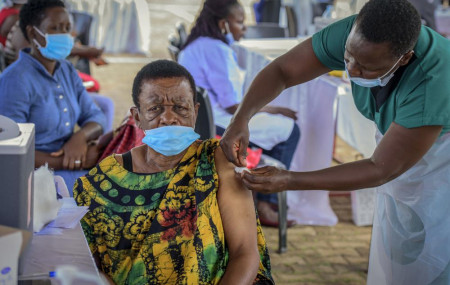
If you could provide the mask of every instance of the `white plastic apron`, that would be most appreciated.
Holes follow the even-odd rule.
[[[437,139],[432,147],[418,163],[402,175],[390,182],[377,188],[377,204],[375,208],[369,264],[368,285],[376,285],[389,284],[398,285],[403,284],[407,285],[438,284],[450,284],[450,280],[435,282],[432,282],[444,272],[450,261],[450,132]]]

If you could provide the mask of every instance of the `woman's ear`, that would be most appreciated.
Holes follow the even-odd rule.
[[[46,46],[46,42],[45,37],[41,36],[41,37],[36,36],[39,34],[34,26],[30,25],[29,24],[26,28],[27,36],[28,36],[28,40],[31,46],[37,46],[36,42],[34,41],[33,40],[33,39],[37,41],[40,45],[44,47]]]
[[[195,121],[197,120],[199,108],[200,107],[200,103],[198,102],[197,102],[194,107],[195,115]]]
[[[130,108],[130,111],[133,118],[137,127],[141,129],[142,129],[141,126],[140,116],[139,112],[138,107],[134,106]]]
[[[218,21],[218,25],[220,30],[222,34],[225,34],[227,31],[225,25],[226,21],[225,19],[221,19]]]
[[[27,36],[31,45],[33,45],[32,39],[35,39],[36,38],[35,34],[36,32],[34,28],[32,27],[34,26],[28,25],[26,28],[26,30]]]

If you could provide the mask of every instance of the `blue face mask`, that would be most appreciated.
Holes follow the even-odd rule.
[[[399,58],[399,59],[392,67],[391,69],[382,76],[374,79],[368,79],[357,77],[351,77],[348,71],[346,61],[344,61],[345,66],[345,70],[349,79],[354,83],[360,86],[370,88],[378,86],[386,86],[390,80],[394,75],[394,73],[390,73],[395,67],[398,63],[403,57],[403,56]]]
[[[38,28],[34,27],[39,34],[45,37],[46,42],[46,46],[42,47],[35,39],[33,39],[34,43],[38,46],[40,53],[46,58],[52,60],[62,60],[66,58],[70,54],[74,44],[74,38],[69,34],[48,34],[48,33],[44,35]]]
[[[232,45],[235,41],[233,35],[230,31],[228,22],[225,22],[226,34],[224,35],[226,40],[229,45]]]
[[[171,156],[176,155],[180,153],[190,146],[195,140],[199,139],[200,135],[196,133],[192,127],[180,126],[166,126],[145,131],[145,136],[141,141],[146,144],[150,147],[157,152],[166,156]]]

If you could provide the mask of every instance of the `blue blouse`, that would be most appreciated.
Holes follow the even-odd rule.
[[[224,127],[228,126],[232,116],[224,109],[239,104],[243,99],[244,72],[238,65],[235,53],[232,48],[220,40],[207,37],[199,37],[185,48],[181,52],[177,61],[186,68],[192,75],[197,85],[207,90],[209,95],[214,115],[215,124]]]
[[[61,149],[66,142],[72,135],[76,124],[82,127],[89,122],[99,123],[105,130],[106,119],[104,115],[94,102],[86,91],[75,69],[69,61],[58,61],[53,76],[45,69],[43,65],[29,54],[30,49],[23,49],[19,55],[19,59],[7,68],[0,76],[0,114],[6,116],[19,123],[35,123],[35,149],[44,152],[52,152]]]

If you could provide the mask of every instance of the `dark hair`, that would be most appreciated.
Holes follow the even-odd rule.
[[[132,90],[132,96],[135,106],[139,108],[139,96],[141,92],[143,81],[164,78],[182,77],[188,80],[193,94],[194,105],[197,101],[196,94],[196,88],[194,80],[192,76],[184,67],[177,63],[173,61],[167,60],[156,60],[144,66],[137,74],[134,80]]]
[[[45,13],[48,8],[61,7],[65,8],[64,2],[60,0],[30,0],[25,4],[23,5],[20,11],[19,17],[20,23],[19,21],[20,28],[26,40],[29,40],[27,35],[26,28],[28,25],[35,26],[39,26],[45,17]]]
[[[218,39],[228,44],[225,37],[220,29],[218,25],[219,20],[227,18],[232,8],[237,5],[241,5],[238,0],[206,0],[201,11],[197,18],[194,26],[193,26],[185,44],[182,48],[183,49],[199,37],[208,37]]]
[[[421,27],[421,19],[419,14],[412,4],[405,0],[371,0],[364,5],[356,19],[357,28],[364,38],[370,42],[377,43],[389,42],[391,45],[393,56],[398,57],[413,49],[418,39]]]

